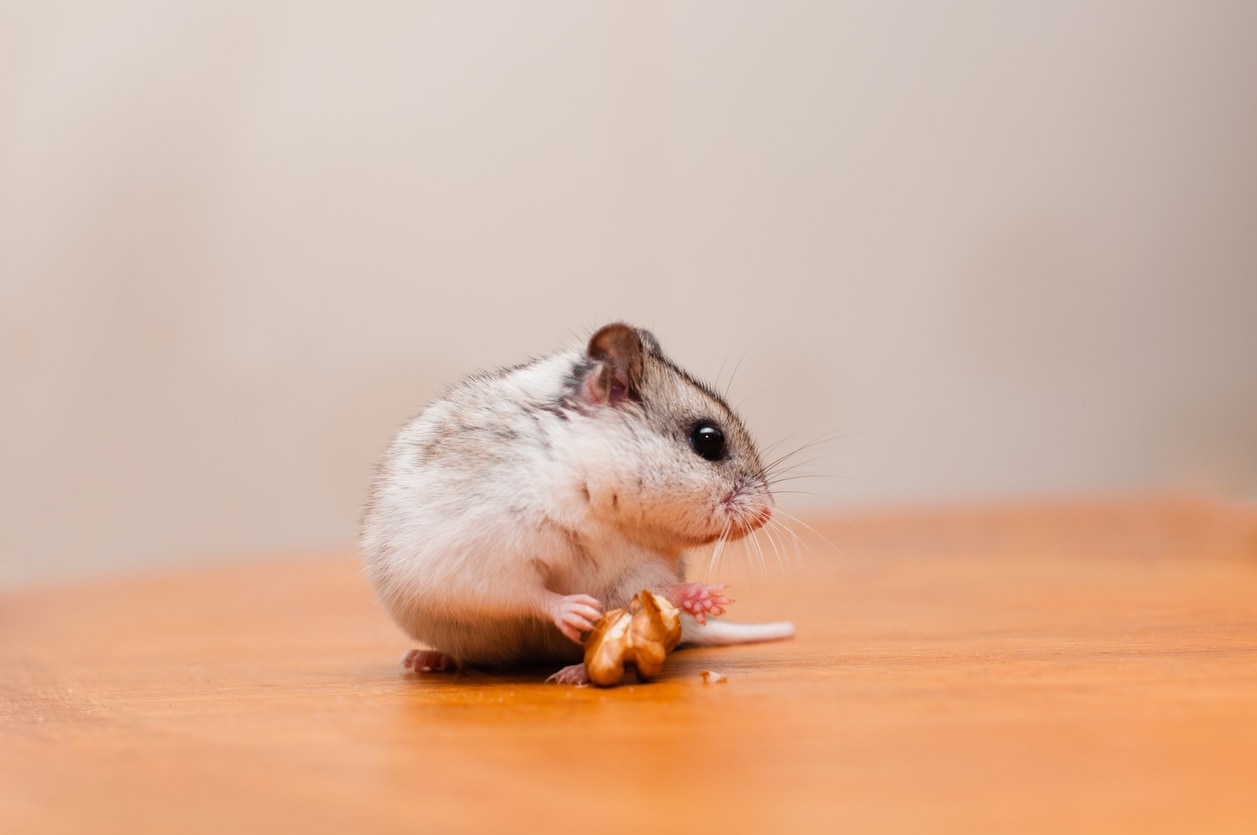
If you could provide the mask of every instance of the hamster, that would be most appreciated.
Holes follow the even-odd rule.
[[[584,349],[573,348],[517,366],[471,376],[429,406],[398,433],[380,465],[363,520],[361,550],[366,573],[384,607],[410,637],[432,649],[410,651],[402,665],[417,671],[568,663],[550,679],[570,684],[585,681],[580,640],[605,609],[623,607],[644,587],[666,597],[683,612],[685,643],[715,645],[789,638],[795,633],[792,623],[740,624],[708,620],[730,604],[723,587],[683,581],[686,549],[743,537],[770,521],[775,507],[759,453],[740,419],[718,394],[667,359],[652,333],[617,322],[597,330]]]

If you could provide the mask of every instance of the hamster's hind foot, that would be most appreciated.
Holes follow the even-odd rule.
[[[550,676],[547,680],[548,683],[553,683],[575,685],[580,685],[589,683],[589,677],[584,663],[580,663],[565,667]]]
[[[436,650],[418,649],[411,649],[399,662],[400,666],[407,670],[418,673],[457,671],[459,666],[455,659]]]

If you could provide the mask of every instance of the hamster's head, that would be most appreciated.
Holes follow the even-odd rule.
[[[759,452],[739,417],[716,392],[687,373],[664,355],[657,340],[650,332],[619,323],[605,326],[594,334],[575,376],[569,400],[581,413],[588,432],[582,447],[589,503],[595,513],[640,540],[667,548],[682,548],[741,538],[768,522],[775,507]]]

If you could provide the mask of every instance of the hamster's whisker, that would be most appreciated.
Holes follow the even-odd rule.
[[[732,523],[726,523],[721,535],[720,542],[720,550],[717,559],[718,561],[724,558],[731,542],[732,527]]]
[[[794,571],[794,563],[799,562],[799,555],[798,546],[794,544],[793,551],[781,537],[781,527],[768,532],[773,542],[773,547],[777,552],[777,560],[781,565],[788,576]]]
[[[828,476],[812,472],[802,472],[779,476],[775,476],[769,484],[770,487],[774,487],[779,484],[791,481],[824,478]]]
[[[801,560],[803,551],[802,546],[802,541],[798,534],[788,525],[778,519],[770,520],[771,526],[777,531],[783,533],[789,537],[789,541],[793,552],[793,558],[796,562]]]
[[[723,531],[713,544],[709,553],[707,576],[710,578],[716,570],[719,562],[720,555],[724,542],[724,536]]]
[[[725,383],[721,395],[724,400],[728,401],[729,397],[729,391],[736,376],[743,362],[753,346],[757,337],[753,337],[743,350],[728,379]],[[717,375],[717,386],[719,386],[719,379],[728,361],[728,355],[721,367]]]
[[[801,432],[797,430],[762,448],[761,455],[767,455],[773,452],[785,443],[794,439]],[[788,455],[794,453],[786,453]]]
[[[831,549],[838,550],[837,546],[824,535],[815,528],[796,516],[783,511],[777,511],[784,517],[794,524],[800,526],[813,535],[820,539]]]
[[[756,564],[759,562],[757,550],[757,538],[754,532],[746,536],[739,540],[738,545],[743,554],[751,563]]]
[[[816,491],[802,490],[775,490],[773,495],[780,496],[803,496],[812,499],[824,498],[824,495]]]
[[[769,477],[794,470],[801,466],[805,466],[841,456],[843,453],[839,451],[810,455],[806,458],[791,459],[803,450],[800,450],[775,459],[764,467],[764,474]]]
[[[844,432],[840,430],[825,433],[806,442],[777,457],[763,467],[766,472],[770,472],[786,461],[795,456],[829,443],[867,433]],[[824,460],[842,454],[836,451],[819,455],[808,459],[810,461]],[[765,453],[771,452],[798,433],[792,433],[785,438],[766,448]]]
[[[779,568],[784,567],[782,556],[781,548],[773,532],[773,525],[767,524],[761,530],[766,538],[773,552]]]
[[[755,536],[748,537],[748,545],[754,552],[761,570],[761,576],[767,576],[767,564],[765,552],[761,541],[758,535],[758,529]]]
[[[869,486],[877,486],[877,483],[857,476],[835,473],[800,473],[769,482],[768,485],[774,494],[789,492],[776,489],[776,485],[782,482],[795,481],[838,481],[854,483]]]
[[[851,433],[845,433],[838,431],[831,431],[809,439],[780,457],[786,458],[835,440],[851,437]],[[786,442],[801,434],[798,429],[765,448],[764,453],[770,453]]]
[[[726,519],[721,532],[715,543],[709,558],[707,574],[708,578],[714,576],[725,547],[731,528],[731,520]]]
[[[804,564],[806,556],[810,553],[804,546],[803,540],[791,526],[780,520],[774,520],[774,538],[781,543],[781,548],[784,554],[788,574],[795,566]]]
[[[792,462],[788,466],[765,469],[763,475],[766,481],[773,484],[782,477],[789,474],[797,473],[801,468],[820,464],[824,460],[840,457],[840,453],[833,453],[825,455],[820,455]],[[834,477],[828,471],[818,472],[808,472],[811,477],[823,478]]]
[[[760,563],[755,547],[754,537],[750,536],[745,538],[739,542],[739,547],[748,565],[752,567],[757,567]]]
[[[757,537],[752,537],[749,544],[753,546],[756,559],[756,563],[758,567],[761,576],[766,576],[767,570],[765,556],[761,545]]]
[[[703,575],[704,579],[709,579],[714,576],[717,560],[717,552],[720,546],[720,540],[713,543],[708,552],[705,570]]]

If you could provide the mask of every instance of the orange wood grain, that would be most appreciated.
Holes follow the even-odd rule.
[[[7,593],[0,597],[0,832],[395,831],[821,832],[1255,832],[1257,825],[1257,515],[1253,508],[1205,499],[1144,499],[903,513],[815,523],[828,542],[808,533],[785,570],[731,557],[721,576],[736,582],[736,619],[794,618],[800,634],[792,643],[676,652],[658,682],[606,690],[546,686],[543,671],[414,677],[394,666],[408,644],[377,606],[351,557],[290,560]],[[702,682],[706,668],[728,675],[723,684]]]

